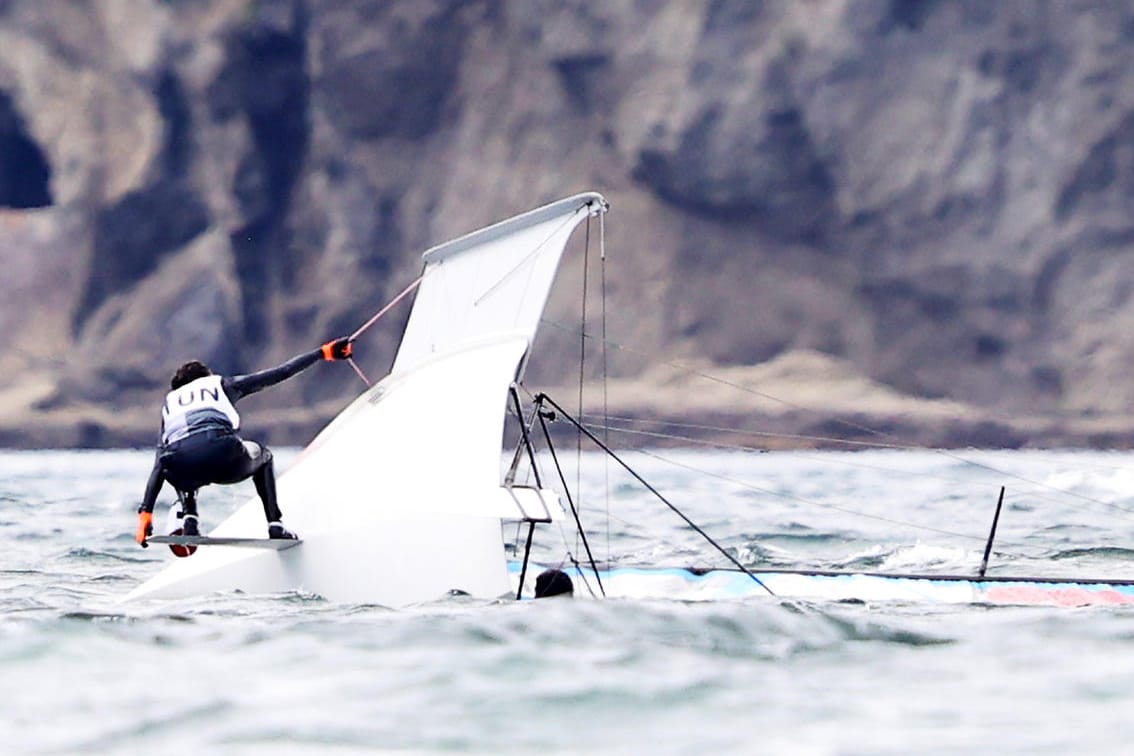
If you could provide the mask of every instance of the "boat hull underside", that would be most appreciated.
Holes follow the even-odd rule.
[[[273,593],[294,592],[313,594],[333,601],[398,607],[442,597],[454,590],[485,598],[496,598],[510,591],[498,520],[485,517],[441,517],[403,518],[331,530],[303,532],[303,543],[284,551],[254,550],[221,546],[200,547],[194,556],[178,561],[127,595],[126,600],[145,598],[179,598],[217,592]],[[498,543],[499,560],[484,559],[480,544],[494,537]]]
[[[700,571],[681,568],[628,568],[599,569],[604,594],[609,598],[658,598],[682,600],[726,600],[770,595],[769,589],[776,597],[833,601],[885,601],[958,604],[1077,606],[1134,604],[1134,581],[1077,580],[1038,578],[971,578],[959,576],[905,575],[799,570],[752,571],[752,577],[738,570],[727,569]],[[593,571],[564,567],[575,583],[575,596],[587,596],[600,593]],[[546,565],[528,565],[524,595],[530,594],[535,578]],[[509,564],[514,592],[519,584],[520,564]]]

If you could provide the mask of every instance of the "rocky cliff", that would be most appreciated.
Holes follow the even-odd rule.
[[[625,346],[609,364],[614,408],[642,416],[715,417],[783,431],[822,431],[828,411],[929,443],[1128,444],[1134,437],[1134,383],[1125,379],[1134,354],[1134,44],[1134,7],[1120,2],[986,2],[982,0],[843,0],[783,2],[740,0],[626,0],[604,3],[521,0],[117,0],[79,4],[1,0],[0,19],[0,443],[11,446],[149,444],[155,435],[156,407],[173,366],[193,356],[227,372],[263,368],[357,327],[418,274],[422,249],[571,192],[595,188],[610,198],[605,267],[609,339]],[[261,437],[301,443],[362,386],[349,368],[325,365],[250,401]],[[532,379],[565,386],[578,371],[579,340],[551,327]],[[359,342],[360,363],[376,375],[389,366],[401,324],[395,315]],[[578,322],[583,266],[574,254],[548,319]],[[674,380],[663,367],[677,363],[738,383],[740,399]],[[775,396],[780,409],[752,399]]]

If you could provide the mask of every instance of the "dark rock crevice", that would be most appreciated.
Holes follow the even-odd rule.
[[[93,244],[91,272],[72,318],[73,327],[76,333],[108,297],[138,282],[151,273],[165,256],[179,249],[205,231],[211,223],[211,212],[190,182],[188,172],[193,156],[192,123],[187,99],[179,79],[173,71],[167,69],[159,75],[153,93],[164,122],[163,144],[157,163],[156,174],[145,187],[128,193],[96,214],[93,224]]]
[[[186,94],[179,78],[172,70],[166,70],[160,74],[155,90],[155,96],[160,114],[164,123],[163,147],[160,167],[164,178],[185,178],[194,157],[193,126],[190,107]]]
[[[573,111],[585,115],[600,112],[609,106],[602,90],[603,77],[609,74],[611,65],[611,55],[596,53],[562,57],[553,62],[561,86]]]
[[[1134,111],[1127,114],[1113,130],[1092,146],[1086,157],[1062,189],[1055,206],[1055,215],[1060,220],[1065,220],[1082,207],[1091,204],[1105,204],[1113,198],[1124,211],[1134,196]]]
[[[446,108],[456,87],[467,31],[464,15],[467,3],[446,2],[417,24],[397,18],[392,9],[388,11],[393,30],[385,42],[349,55],[341,55],[328,31],[320,64],[322,69],[315,86],[320,108],[335,127],[347,136],[363,140],[394,138],[420,140],[436,132],[445,121]]]
[[[31,209],[53,205],[53,199],[50,189],[51,167],[42,149],[27,132],[23,119],[9,95],[0,90],[0,207],[19,209]]]
[[[208,228],[210,221],[209,209],[187,184],[176,182],[167,182],[126,194],[116,203],[99,212],[94,219],[94,235],[91,270],[85,289],[74,314],[73,322],[76,333],[92,313],[110,296],[138,282],[154,270],[165,255],[182,247]]]
[[[220,121],[239,116],[245,118],[251,138],[251,150],[244,155],[237,166],[232,190],[245,222],[231,235],[236,271],[242,294],[244,337],[251,346],[266,345],[270,335],[268,305],[275,289],[293,287],[292,272],[295,268],[287,222],[293,191],[304,166],[310,139],[309,112],[309,85],[306,68],[306,17],[297,11],[290,30],[254,25],[238,30],[226,43],[226,63],[208,91],[212,114]]]
[[[721,134],[723,113],[719,107],[710,107],[686,130],[676,151],[642,150],[633,174],[635,179],[649,186],[664,200],[718,221],[747,221],[758,225],[773,237],[784,241],[818,243],[825,237],[833,212],[834,180],[818,155],[799,110],[791,107],[767,113],[759,140],[747,145],[721,145],[730,136]],[[728,159],[716,160],[718,152]]]
[[[921,30],[941,3],[937,0],[890,0],[888,11],[881,22],[881,29],[883,33],[895,29],[899,29],[911,32],[917,32]]]

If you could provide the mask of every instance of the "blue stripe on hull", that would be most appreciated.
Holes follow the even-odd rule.
[[[1111,581],[1044,578],[987,578],[981,580],[960,576],[896,575],[810,571],[775,570],[752,573],[778,597],[829,600],[898,601],[1070,606],[1134,604],[1134,582],[1122,580]],[[749,576],[737,570],[694,571],[683,568],[622,567],[598,571],[607,597],[666,598],[685,600],[716,600],[768,595],[767,591]],[[588,595],[587,584],[597,594],[598,588],[592,571],[563,567],[575,582],[576,595]],[[535,578],[546,566],[529,564],[524,595],[530,594]],[[514,585],[518,584],[521,564],[509,563]]]

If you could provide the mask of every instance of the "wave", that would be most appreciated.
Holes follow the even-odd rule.
[[[1102,547],[1065,549],[1052,553],[1048,558],[1056,561],[1074,559],[1081,559],[1095,557],[1111,560],[1122,561],[1134,561],[1134,549],[1120,547],[1104,546]]]

